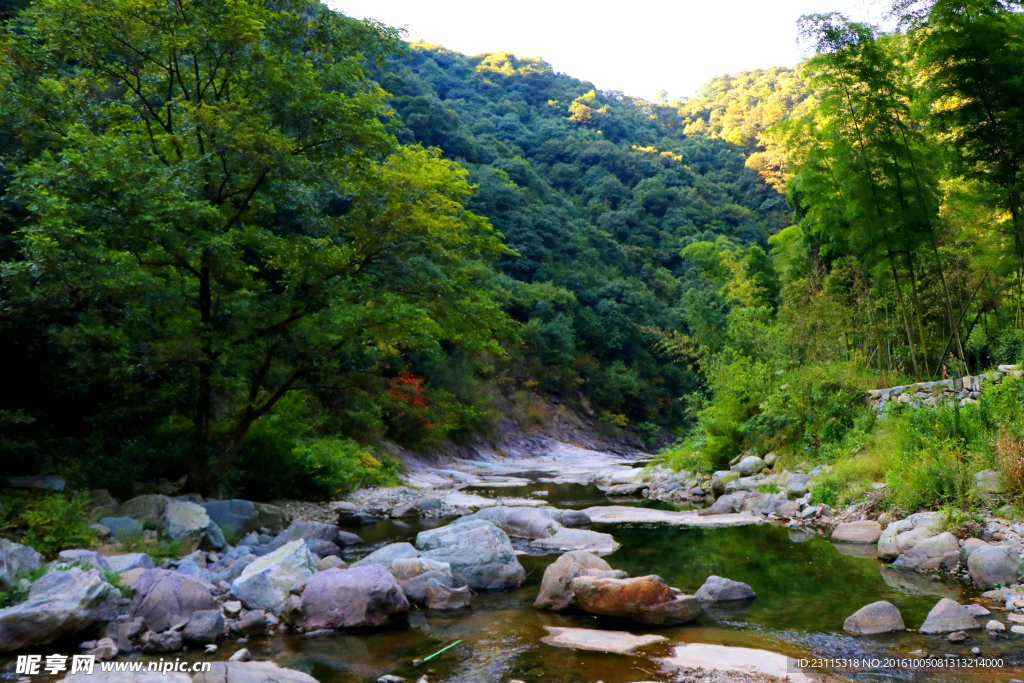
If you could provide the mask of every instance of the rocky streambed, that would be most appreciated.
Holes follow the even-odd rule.
[[[148,555],[111,555],[118,546],[64,553],[52,571],[31,585],[27,602],[0,612],[0,641],[9,653],[87,652],[124,661],[171,657],[198,662],[249,659],[274,662],[293,673],[257,674],[267,681],[309,674],[322,683],[417,680],[477,683],[574,683],[697,680],[806,680],[830,673],[850,680],[1006,681],[1022,675],[1017,661],[1024,639],[1012,631],[1024,600],[1000,587],[982,596],[969,560],[1015,547],[1013,524],[992,522],[987,539],[950,546],[933,516],[896,520],[861,520],[864,510],[832,511],[801,502],[803,491],[763,493],[743,479],[780,476],[764,471],[717,476],[713,481],[636,468],[632,458],[559,445],[537,458],[493,458],[412,471],[414,486],[363,492],[329,505],[289,504],[258,507],[245,501],[143,500],[113,505],[111,520],[152,514],[156,527],[194,552],[153,566]],[[794,659],[922,655],[964,657],[976,663],[947,670],[848,672],[839,667],[794,668]],[[8,544],[2,546],[8,580],[41,559]],[[702,487],[718,499],[703,509],[684,509]],[[132,589],[125,598],[108,582],[113,571]],[[769,511],[752,503],[769,497],[781,503]],[[947,569],[956,554],[954,572],[923,574],[931,566]],[[981,666],[988,657],[1003,657],[1003,666]],[[0,664],[17,680],[11,657]],[[250,676],[241,668],[221,678]],[[881,601],[889,607],[861,610]]]

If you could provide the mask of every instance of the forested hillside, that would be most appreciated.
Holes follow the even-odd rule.
[[[2,341],[10,381],[0,400],[3,460],[12,473],[58,471],[118,489],[140,479],[188,477],[193,490],[226,487],[256,496],[318,495],[392,477],[396,465],[364,445],[390,441],[419,450],[488,433],[506,416],[527,429],[544,424],[551,400],[599,418],[609,432],[628,427],[651,444],[691,423],[690,403],[702,393],[697,348],[719,337],[730,302],[704,274],[702,245],[713,243],[733,277],[751,277],[772,297],[777,279],[766,253],[768,239],[791,221],[785,199],[746,165],[759,131],[802,98],[798,80],[787,69],[753,73],[724,87],[716,80],[697,102],[646,102],[553,71],[546,63],[502,53],[469,57],[427,45],[402,43],[394,30],[297,1],[283,29],[243,30],[244,21],[260,27],[278,10],[247,2],[237,16],[213,2],[189,9],[211,27],[206,39],[188,31],[189,15],[161,5],[119,16],[99,6],[73,14],[60,2],[44,2],[9,20],[0,56]],[[302,40],[306,57],[292,64],[280,52],[291,41]],[[173,46],[171,63],[139,58]],[[261,62],[223,60],[256,49]],[[115,33],[129,53],[110,48]],[[756,124],[736,123],[757,110]]]

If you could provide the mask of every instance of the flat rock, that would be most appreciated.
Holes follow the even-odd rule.
[[[711,671],[734,671],[754,676],[767,675],[793,683],[812,683],[812,679],[800,672],[795,660],[784,655],[763,650],[719,645],[694,643],[676,646],[673,655],[658,661],[680,668],[689,669],[703,669]]]
[[[695,527],[710,527],[739,526],[764,523],[764,518],[745,512],[741,513],[703,516],[699,516],[696,510],[682,511],[678,512],[625,506],[599,506],[582,510],[595,523],[625,524],[630,523],[648,523]]]
[[[610,534],[584,529],[571,529],[561,528],[557,533],[549,537],[537,539],[529,543],[529,548],[544,550],[550,552],[565,552],[575,550],[583,550],[599,555],[609,554],[617,550],[620,546]]]
[[[845,631],[858,635],[866,635],[896,631],[904,631],[905,627],[901,613],[893,604],[885,601],[877,601],[861,608],[845,620],[843,627]]]
[[[629,654],[637,649],[653,643],[667,641],[666,637],[652,634],[636,635],[622,631],[610,631],[590,629],[543,626],[550,634],[540,640],[544,643],[556,647],[561,647],[621,654]]]
[[[131,553],[122,555],[106,556],[105,560],[111,571],[122,573],[137,569],[150,569],[154,568],[154,563],[150,555],[143,553]]]
[[[918,632],[925,634],[946,633],[954,631],[977,629],[981,627],[966,608],[953,600],[942,598],[932,609]]]
[[[281,667],[270,661],[229,661],[227,662],[211,662],[209,671],[198,673],[192,678],[192,683],[317,683],[316,679],[306,673]]]
[[[833,532],[831,537],[833,541],[840,541],[850,543],[857,543],[868,544],[876,542],[881,535],[882,531],[881,526],[877,521],[871,520],[867,521],[862,521],[842,523],[838,525]]]

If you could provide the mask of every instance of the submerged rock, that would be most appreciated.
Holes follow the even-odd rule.
[[[550,633],[540,641],[550,646],[624,654],[628,654],[641,647],[654,643],[668,640],[664,636],[649,634],[637,636],[623,631],[608,631],[604,630],[543,626]]]
[[[444,585],[436,579],[431,578],[425,588],[426,606],[431,609],[444,610],[464,608],[471,606],[471,593],[468,587],[454,588]]]
[[[866,635],[905,630],[905,626],[898,608],[886,601],[877,601],[861,608],[846,619],[843,626],[844,630],[857,635]]]
[[[594,614],[628,619],[639,623],[656,626],[676,625],[688,622],[700,615],[703,610],[699,598],[683,595],[673,590],[659,577],[651,575],[627,579],[598,578],[589,576],[581,576],[572,580],[570,587],[575,604],[585,611]]]
[[[307,582],[302,594],[302,607],[308,630],[367,627],[378,627],[405,618],[409,608],[409,603],[402,589],[392,575],[380,565],[372,564],[346,570],[332,569],[314,574]]]
[[[713,575],[707,578],[705,582],[694,595],[703,603],[722,601],[742,600],[756,597],[756,593],[747,584]]]

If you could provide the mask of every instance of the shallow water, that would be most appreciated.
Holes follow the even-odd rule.
[[[654,574],[690,594],[712,573],[747,583],[759,594],[755,600],[710,609],[695,622],[676,628],[646,629],[578,613],[561,615],[537,611],[532,607],[544,569],[557,555],[519,556],[529,575],[523,587],[513,592],[475,596],[472,609],[447,613],[414,609],[407,624],[387,630],[314,639],[296,637],[249,643],[254,656],[271,656],[282,665],[309,671],[323,683],[364,683],[388,672],[413,680],[427,672],[432,683],[504,683],[516,677],[529,683],[626,683],[663,678],[662,666],[651,658],[669,654],[670,645],[688,641],[766,649],[796,657],[835,657],[905,655],[917,649],[941,656],[947,653],[967,656],[971,646],[980,646],[985,655],[1020,656],[1020,639],[988,640],[983,631],[975,631],[971,640],[954,646],[939,636],[922,636],[916,633],[852,638],[841,631],[844,619],[866,603],[887,599],[900,609],[908,627],[917,628],[940,596],[964,600],[974,596],[959,583],[900,571],[876,561],[872,547],[837,547],[820,535],[772,525],[703,529],[642,525],[594,525],[595,530],[613,534],[623,547],[605,559],[634,576]],[[638,657],[551,647],[540,642],[546,625],[612,629],[665,635],[670,642],[644,648]],[[580,509],[609,502],[596,486],[536,481],[522,486],[473,486],[464,491],[495,497],[541,498],[558,507]],[[859,681],[1002,681],[1021,676],[1022,668],[1005,667],[996,671],[965,669],[948,673],[895,671],[843,674]],[[417,531],[449,521],[426,520],[410,523],[390,521],[357,530],[369,546],[352,554],[351,560],[384,543],[414,539]],[[457,640],[463,642],[416,669],[411,662],[435,652]],[[667,503],[639,499],[630,504],[675,509]],[[535,478],[550,477],[544,473],[528,473]]]

